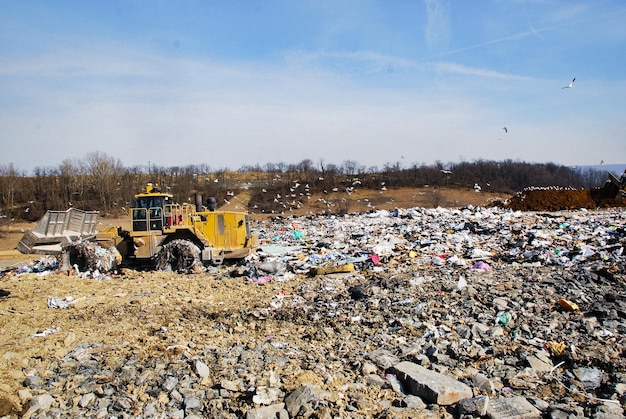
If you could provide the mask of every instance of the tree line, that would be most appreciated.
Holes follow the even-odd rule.
[[[279,210],[283,202],[276,197],[296,196],[294,186],[300,187],[299,193],[315,194],[330,190],[347,192],[356,188],[372,189],[428,186],[432,187],[471,188],[478,184],[483,190],[512,194],[530,186],[542,187],[551,186],[591,189],[602,185],[606,180],[606,172],[591,169],[579,170],[552,163],[530,163],[510,160],[500,161],[481,160],[455,163],[413,164],[406,168],[399,162],[386,164],[381,168],[364,166],[353,160],[346,160],[339,165],[307,159],[295,164],[275,163],[242,167],[238,170],[212,169],[207,165],[131,167],[124,167],[120,160],[97,150],[80,159],[65,159],[58,167],[48,168],[37,167],[28,175],[11,164],[0,166],[0,217],[7,219],[37,220],[48,210],[63,210],[74,207],[86,210],[98,210],[103,215],[122,215],[132,206],[133,196],[144,189],[147,183],[157,184],[172,194],[177,202],[193,202],[194,193],[216,197],[218,204],[245,190],[250,193],[249,207],[268,212]]]

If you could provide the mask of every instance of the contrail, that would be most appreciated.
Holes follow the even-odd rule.
[[[526,17],[527,23],[531,31],[539,38],[541,38],[531,23],[527,13],[526,6],[526,2],[524,2],[523,5],[523,9],[525,17]]]
[[[618,11],[590,18],[577,20],[569,22],[566,22],[543,28],[535,29],[530,25],[531,30],[522,32],[488,41],[478,44],[454,50],[437,55],[437,57],[442,57],[466,51],[483,47],[489,45],[511,40],[522,38],[532,34],[538,35],[540,33],[575,24],[589,22],[621,14],[626,12],[626,8]]]

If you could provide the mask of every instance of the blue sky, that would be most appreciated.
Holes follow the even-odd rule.
[[[214,169],[271,163],[297,163],[305,159],[339,165],[348,159],[368,167],[399,163],[403,166],[479,160],[513,160],[578,165],[626,163],[626,3],[622,0],[476,0],[265,0],[199,1],[184,0],[34,1],[0,0],[0,166],[10,164],[28,172],[35,167],[56,168],[65,158],[82,159],[90,152],[101,151],[120,159],[125,166],[205,164]],[[561,89],[575,77],[573,88]]]

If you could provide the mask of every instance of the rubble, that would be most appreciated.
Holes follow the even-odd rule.
[[[621,416],[626,402],[626,289],[625,274],[626,214],[620,209],[540,213],[468,206],[460,209],[411,209],[336,216],[278,218],[254,225],[263,240],[259,251],[247,257],[240,265],[211,267],[196,275],[127,272],[107,298],[79,299],[65,310],[48,310],[60,331],[32,341],[49,343],[56,349],[47,364],[36,363],[26,382],[23,371],[32,370],[16,362],[21,379],[22,400],[26,410],[34,405],[42,417],[84,416],[111,417],[329,418],[476,417],[507,418]],[[62,317],[116,324],[98,339],[88,330],[77,340],[68,339],[67,331],[80,332],[80,324],[62,323]],[[29,275],[3,278],[2,288],[20,296],[19,281],[29,281]],[[0,304],[14,307],[10,298]],[[103,284],[91,281],[103,293]],[[45,298],[43,291],[31,298]],[[6,352],[19,350],[9,344]],[[44,281],[56,281],[54,274]]]

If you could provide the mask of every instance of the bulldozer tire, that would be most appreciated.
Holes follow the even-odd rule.
[[[199,247],[190,241],[181,239],[177,239],[170,242],[161,247],[156,257],[156,269],[164,271],[170,271],[178,273],[192,273],[202,270],[201,251]]]

